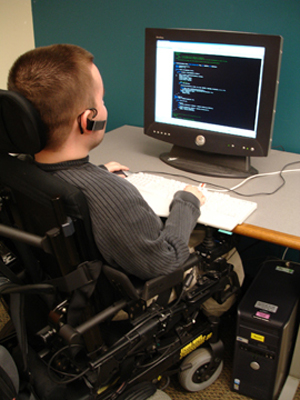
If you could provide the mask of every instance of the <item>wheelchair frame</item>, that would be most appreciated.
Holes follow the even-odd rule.
[[[2,263],[0,271],[0,294],[9,300],[11,316],[16,330],[16,340],[3,341],[9,349],[19,348],[21,353],[14,358],[26,382],[25,391],[35,394],[36,398],[49,399],[58,391],[75,400],[91,399],[126,399],[126,391],[135,385],[145,381],[158,383],[161,379],[191,368],[191,363],[181,363],[191,352],[202,346],[209,348],[211,360],[198,367],[192,378],[193,382],[201,388],[202,384],[218,376],[222,362],[223,345],[218,337],[218,318],[204,316],[200,305],[213,296],[220,304],[239,290],[238,280],[231,264],[208,261],[203,257],[204,251],[192,253],[183,267],[166,276],[162,276],[143,282],[107,265],[101,258],[94,246],[84,197],[78,190],[39,170],[36,166],[7,154],[9,148],[15,152],[15,148],[5,144],[0,155],[1,215],[0,235],[14,250],[21,263],[21,269],[16,273]],[[45,304],[48,312],[44,319],[46,323],[31,332],[22,312],[26,299],[33,296]],[[39,202],[48,227],[39,229],[37,234],[25,207],[31,207],[31,216],[36,210],[35,201]],[[113,299],[104,306],[99,300],[100,291],[99,286],[103,280],[113,289]],[[35,175],[42,179],[47,176],[50,187],[46,196],[40,200]],[[7,124],[0,124],[0,149],[3,134],[16,131],[11,115]],[[40,387],[38,380],[42,377],[51,394],[47,398],[42,394],[45,387]],[[120,311],[126,311],[127,319],[122,322],[113,321]],[[26,103],[26,113],[22,108],[21,117],[28,118],[27,100],[21,97],[21,106]],[[193,275],[190,270],[196,268],[198,272],[197,283],[191,287]],[[40,124],[33,128],[34,135],[40,136]],[[17,101],[19,107],[19,96],[13,93],[13,105]],[[171,290],[175,291],[175,300],[169,301]],[[77,210],[78,202],[82,204],[83,210]],[[11,108],[5,105],[2,115]],[[223,242],[224,248],[228,249],[228,243]],[[29,113],[34,122],[37,117]],[[112,341],[112,332],[117,336]],[[6,93],[1,93],[6,101]],[[30,182],[30,189],[25,185]],[[38,224],[41,218],[36,217]]]

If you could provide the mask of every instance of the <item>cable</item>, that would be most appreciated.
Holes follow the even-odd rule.
[[[199,185],[203,184],[208,185],[210,185],[212,188],[221,189],[228,191],[231,190],[227,188],[218,184],[213,183],[201,180],[196,179],[182,174],[174,173],[170,173],[161,171],[157,171],[145,170],[143,171],[134,172],[136,173],[140,172],[142,173],[162,175],[171,176],[175,178],[183,178],[195,183],[196,183]],[[207,190],[212,190],[208,188],[207,188]]]
[[[289,249],[287,246],[284,251],[281,259],[284,260],[285,260],[286,255]]]
[[[292,165],[299,164],[300,162],[300,161],[297,161],[286,164],[280,171],[278,171],[268,173],[264,173],[250,176],[237,185],[229,189],[229,191],[231,191],[242,196],[251,197],[251,196],[266,195],[271,195],[275,193],[281,189],[285,184],[286,182],[284,176],[283,178],[283,173],[294,172],[300,172],[300,169],[294,169],[286,170],[286,168]],[[265,192],[250,194],[246,195],[246,194],[239,193],[236,189],[239,188],[251,180],[267,176],[273,176],[271,175],[276,176],[274,175],[279,175],[282,180],[282,182],[274,191],[270,192]]]
[[[292,165],[299,164],[300,161],[295,161],[287,164],[280,170],[278,171],[253,175],[248,177],[234,187],[230,188],[220,185],[189,177],[182,174],[172,173],[157,171],[149,171],[151,170],[139,171],[145,173],[162,175],[171,176],[177,178],[182,178],[187,179],[198,184],[205,184],[211,187],[206,189],[210,191],[212,190],[222,192],[231,192],[243,197],[249,197],[260,196],[265,195],[266,196],[275,194],[277,192],[285,185],[286,181],[284,177],[283,178],[283,173],[300,172],[300,169],[293,169],[285,170]],[[268,176],[274,176],[278,174],[282,181],[280,185],[277,188],[270,192],[261,192],[249,194],[245,194],[238,191],[236,189],[240,188],[251,180],[260,178]]]
[[[78,373],[74,373],[62,371],[57,369],[51,365],[57,356],[58,356],[63,352],[72,348],[77,347],[82,348],[83,346],[79,344],[73,344],[71,345],[67,345],[60,349],[55,353],[54,353],[49,362],[47,366],[49,376],[52,381],[57,384],[68,384],[72,382],[77,380],[82,377],[88,372],[90,371],[90,367],[87,368]],[[61,375],[66,378],[67,377],[71,379],[56,379],[52,373],[52,371],[53,371]]]
[[[151,362],[140,365],[137,365],[137,368],[141,369],[151,367],[151,366],[156,364],[157,363],[167,355],[171,352],[172,348],[172,344],[170,344],[162,354],[153,360]],[[174,348],[174,343],[173,346]]]

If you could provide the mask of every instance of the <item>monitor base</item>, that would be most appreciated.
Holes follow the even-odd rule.
[[[246,178],[259,172],[256,169],[250,165],[250,157],[246,157],[222,155],[210,153],[206,153],[191,149],[188,149],[177,146],[173,146],[170,152],[161,154],[160,159],[171,166],[181,170],[198,174],[220,177],[233,178]]]

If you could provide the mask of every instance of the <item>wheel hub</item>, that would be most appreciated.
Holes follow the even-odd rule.
[[[192,380],[195,383],[199,383],[207,381],[210,378],[211,374],[212,373],[208,373],[208,369],[209,363],[208,363],[204,365],[203,365],[198,369],[197,369],[193,375]]]

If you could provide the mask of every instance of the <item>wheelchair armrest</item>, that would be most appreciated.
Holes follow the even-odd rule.
[[[142,299],[146,301],[163,292],[175,287],[175,286],[183,283],[184,276],[184,272],[191,268],[199,263],[199,259],[197,253],[191,253],[187,261],[183,265],[183,266],[177,269],[171,273],[165,276],[161,276],[157,277],[145,282],[141,296]]]
[[[111,283],[124,295],[128,296],[132,300],[139,300],[141,291],[144,282],[135,277],[130,277],[123,272],[107,265],[104,265],[102,270]]]
[[[178,268],[178,269],[169,274],[165,276],[161,276],[157,277],[145,282],[142,292],[140,297],[146,301],[166,291],[183,282],[183,275],[184,271],[182,268]]]
[[[107,265],[103,266],[103,271],[109,280],[124,294],[133,300],[141,299],[146,301],[163,292],[166,291],[183,282],[183,276],[185,271],[195,265],[198,265],[199,260],[197,254],[193,253],[181,268],[179,268],[167,275],[156,277],[145,282],[133,276],[130,277],[123,272]]]

